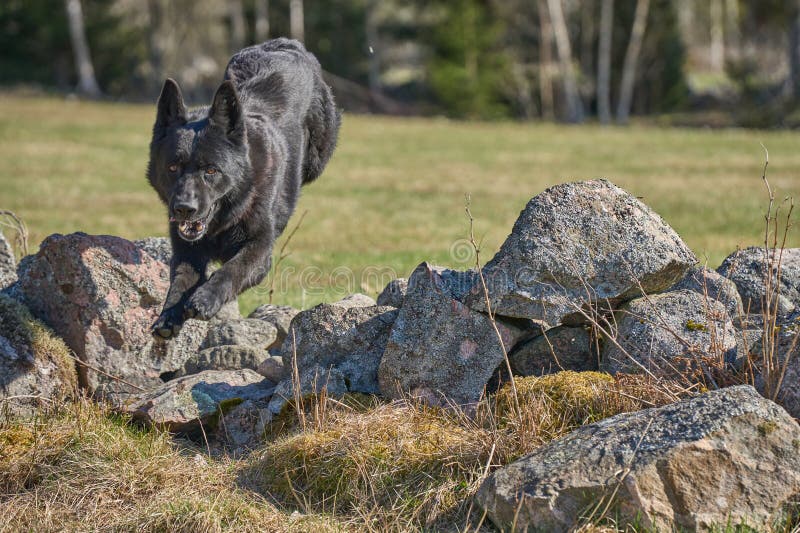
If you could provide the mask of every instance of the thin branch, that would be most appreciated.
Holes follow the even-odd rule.
[[[495,315],[492,310],[490,297],[487,285],[485,280],[480,262],[480,248],[474,237],[474,219],[470,207],[471,199],[469,193],[465,197],[465,212],[469,222],[469,240],[475,252],[475,264],[481,283],[489,320],[497,336],[509,376],[517,416],[521,416],[521,410],[515,381],[514,380],[509,358],[503,339],[496,322]]]
[[[0,210],[0,227],[5,227],[10,229],[15,232],[16,236],[15,240],[17,244],[18,250],[22,256],[28,256],[28,232],[25,223],[13,212],[9,210]]]
[[[70,358],[71,358],[79,364],[89,369],[113,380],[124,384],[137,390],[142,392],[146,392],[146,389],[136,385],[120,377],[113,375],[102,370],[80,359],[72,354],[68,354]]]

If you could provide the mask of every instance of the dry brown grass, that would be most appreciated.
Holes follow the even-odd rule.
[[[617,378],[594,372],[562,372],[542,377],[516,378],[520,410],[515,407],[509,385],[468,414],[460,410],[431,408],[411,401],[362,403],[340,402],[324,398],[305,402],[305,426],[298,424],[251,456],[242,476],[261,492],[303,512],[331,513],[365,531],[453,530],[474,529],[480,522],[480,513],[471,507],[471,497],[489,472],[586,423],[590,423],[623,412],[669,403],[673,397],[662,389],[670,384],[652,382],[647,376],[624,376]],[[287,428],[285,419],[280,422],[282,428]]]
[[[408,400],[390,403],[361,395],[338,400],[322,397],[306,399],[303,418],[289,409],[262,447],[245,459],[206,456],[201,447],[178,441],[162,431],[142,429],[85,399],[39,413],[35,419],[6,421],[0,425],[0,512],[4,518],[0,531],[36,530],[41,531],[359,531],[486,530],[485,518],[472,504],[472,495],[489,472],[578,427],[623,412],[668,403],[677,391],[668,392],[645,376],[612,377],[598,372],[563,372],[541,377],[516,378],[520,410],[514,409],[508,387],[467,413],[456,409],[431,408]]]
[[[412,403],[378,404],[364,413],[340,405],[330,405],[323,425],[287,436],[267,445],[254,459],[249,475],[261,489],[288,503],[292,502],[304,509],[340,513],[363,521],[363,526],[376,530],[406,530],[433,524],[462,509],[480,477],[491,447],[491,434],[483,428],[465,426],[454,414]]]
[[[496,423],[499,429],[502,446],[498,447],[500,462],[505,464],[530,452],[545,443],[562,436],[583,425],[591,423],[619,414],[672,403],[674,398],[687,395],[684,389],[674,382],[654,380],[646,375],[633,375],[621,374],[615,377],[599,372],[584,372],[564,371],[559,373],[536,377],[516,378],[520,409],[519,415],[515,411],[511,389],[507,386],[500,390],[495,398]]]
[[[6,421],[0,427],[0,513],[3,518],[0,531],[176,531],[197,532],[210,531],[333,531],[342,529],[333,522],[320,517],[306,517],[295,520],[260,497],[237,487],[235,464],[228,460],[216,460],[198,454],[193,449],[176,445],[166,433],[153,430],[143,431],[88,401],[80,401],[25,421]]]

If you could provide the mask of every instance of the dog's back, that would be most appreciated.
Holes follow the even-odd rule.
[[[302,167],[302,183],[306,184],[319,177],[334,151],[338,135],[340,120],[330,89],[323,79],[320,64],[299,41],[281,38],[243,49],[231,58],[225,72],[225,79],[233,81],[247,112],[267,115],[281,126],[284,131],[293,129],[298,117],[302,117],[302,123],[305,151]]]

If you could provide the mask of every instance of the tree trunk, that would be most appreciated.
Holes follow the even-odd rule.
[[[255,40],[260,43],[269,39],[269,0],[255,0],[255,26],[254,28]]]
[[[239,50],[245,46],[246,34],[245,17],[243,11],[243,6],[241,0],[228,0],[227,4],[230,21],[230,43],[231,47],[234,52]]]
[[[546,0],[538,0],[537,5],[540,24],[539,39],[539,49],[540,53],[539,62],[539,88],[541,104],[542,116],[545,120],[553,120],[554,116],[553,107],[553,101],[554,99],[551,72],[552,72],[552,33],[549,16],[547,12]]]
[[[524,63],[519,58],[515,57],[512,64],[512,74],[514,79],[514,83],[516,91],[516,98],[520,108],[521,117],[526,120],[530,120],[534,118],[536,111],[532,96],[532,90],[530,81],[527,75]]]
[[[636,72],[638,60],[645,32],[647,19],[649,10],[649,0],[637,0],[633,26],[624,61],[619,100],[617,110],[617,122],[625,125],[628,121],[631,109],[634,86],[636,79]]]
[[[79,77],[78,92],[83,95],[91,97],[97,97],[102,94],[96,80],[88,44],[85,33],[83,15],[80,0],[66,0],[66,6],[71,40],[74,56],[76,69]]]
[[[725,19],[726,23],[725,32],[727,41],[726,52],[729,59],[739,59],[741,52],[741,42],[740,19],[738,0],[725,0]]]
[[[379,3],[377,0],[369,0],[367,3],[365,17],[365,31],[368,49],[368,64],[369,68],[368,77],[369,89],[374,92],[381,92],[381,81],[380,76],[381,68],[380,53],[381,49],[379,41],[378,24],[377,14]]]
[[[709,52],[710,52],[709,60],[711,69],[715,72],[720,73],[724,71],[725,48],[724,35],[724,14],[722,0],[710,0],[710,33],[711,39]]]
[[[564,88],[567,110],[567,121],[573,123],[582,122],[583,118],[582,103],[578,91],[574,69],[572,63],[572,52],[567,28],[562,8],[561,0],[548,0],[549,13],[557,50]]]
[[[598,53],[597,96],[598,117],[601,124],[609,124],[611,120],[610,84],[611,68],[612,37],[613,35],[613,18],[614,0],[602,0],[601,8],[600,21]]]
[[[150,90],[157,96],[163,82],[164,68],[164,63],[168,45],[167,46],[166,33],[162,29],[164,23],[165,13],[164,0],[148,0],[148,14],[149,20],[147,25],[148,39],[148,51],[150,67]]]
[[[580,72],[590,73],[594,71],[594,51],[595,33],[596,5],[595,0],[584,0],[580,3],[581,15],[581,20],[580,31],[581,39],[580,62]]]
[[[793,16],[790,24],[789,39],[789,53],[790,77],[789,84],[791,93],[794,98],[800,99],[800,0],[795,0],[795,6]]]
[[[290,0],[290,34],[292,38],[302,42],[304,41],[304,13],[303,0]]]

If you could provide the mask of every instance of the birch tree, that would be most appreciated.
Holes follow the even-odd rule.
[[[245,46],[246,35],[245,16],[244,18],[242,0],[228,0],[227,6],[231,24],[230,27],[230,41],[232,51],[237,51]]]
[[[552,70],[552,32],[549,17],[547,10],[546,0],[538,0],[537,3],[540,27],[539,36],[539,88],[541,104],[542,117],[547,120],[551,120],[554,118],[553,107],[553,93],[552,78],[551,74]]]
[[[601,124],[609,124],[611,119],[610,83],[611,69],[611,61],[613,26],[613,16],[614,0],[602,0],[600,19],[598,53],[597,94],[598,118]]]
[[[568,30],[563,12],[561,0],[548,0],[548,9],[553,32],[555,39],[559,62],[564,88],[567,111],[567,121],[573,123],[582,122],[583,118],[582,103],[578,91],[575,73],[572,62],[572,53]]]
[[[627,124],[631,110],[633,93],[636,76],[637,65],[645,33],[647,19],[649,11],[649,0],[637,0],[633,25],[624,61],[620,92],[617,110],[617,122],[621,124]]]
[[[256,41],[260,43],[269,39],[269,32],[270,28],[269,21],[269,0],[255,0],[254,10],[255,12],[255,16],[254,33]]]
[[[378,30],[378,12],[379,2],[376,0],[368,0],[366,7],[365,20],[365,31],[367,42],[369,65],[369,72],[368,80],[370,90],[374,92],[380,92],[381,88],[381,78],[380,80],[381,67],[379,35]]]
[[[725,49],[724,22],[724,13],[722,0],[712,0],[709,2],[710,18],[710,35],[711,39],[709,51],[710,55],[709,61],[711,68],[714,72],[720,73],[724,71]]]
[[[289,6],[290,10],[290,34],[292,38],[302,42],[304,41],[304,11],[303,0],[290,0]]]
[[[78,87],[78,92],[86,96],[93,97],[98,97],[101,93],[99,86],[96,80],[95,73],[85,32],[83,14],[80,0],[66,0],[66,9],[68,17],[69,29],[76,68],[79,80]]]

